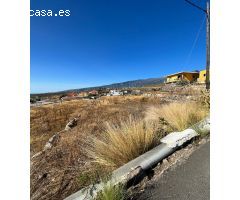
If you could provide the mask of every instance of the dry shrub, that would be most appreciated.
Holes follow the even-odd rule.
[[[106,130],[98,137],[93,137],[87,148],[87,153],[93,160],[95,162],[103,166],[114,168],[121,166],[131,160],[142,154],[152,148],[156,145],[158,141],[157,136],[157,127],[155,123],[145,123],[145,121],[130,117],[127,121],[121,121],[120,125],[116,125],[108,123],[106,125]]]
[[[168,122],[171,127],[172,132],[173,131],[181,131],[198,122],[208,115],[208,113],[206,109],[201,106],[202,105],[195,103],[190,102],[186,103],[172,103],[167,105],[159,106],[153,106],[149,108],[146,112],[146,118],[145,116],[146,121],[156,121],[160,119],[158,118],[163,118]]]
[[[201,93],[200,100],[199,98],[200,103],[208,109],[210,109],[210,92],[205,90],[202,90]]]

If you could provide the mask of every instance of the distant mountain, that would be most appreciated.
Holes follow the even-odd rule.
[[[148,79],[142,79],[130,81],[123,82],[119,83],[114,83],[109,85],[101,86],[104,88],[124,88],[139,87],[143,87],[148,85],[152,85],[159,84],[164,82],[164,78],[150,78]]]
[[[119,83],[115,83],[107,85],[92,87],[76,89],[73,89],[62,91],[51,93],[45,93],[41,95],[48,94],[56,94],[72,92],[78,92],[88,90],[98,89],[103,88],[107,88],[116,89],[127,88],[142,87],[146,86],[159,84],[163,83],[165,78],[163,77],[159,77],[161,78],[155,78],[143,79],[128,81]],[[34,95],[34,96],[39,94],[31,94]]]
[[[142,87],[150,85],[160,84],[164,82],[164,78],[162,77],[160,78],[156,78],[142,79],[130,81],[123,82],[119,83],[115,83],[107,85],[92,87],[77,89],[67,90],[67,92],[71,92],[70,91],[74,92],[78,92],[86,90],[96,89],[103,88],[109,88],[116,89],[127,88]]]

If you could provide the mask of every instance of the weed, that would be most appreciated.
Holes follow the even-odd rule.
[[[108,183],[106,184],[105,185],[103,191],[100,193],[98,195],[96,199],[97,200],[122,200],[126,199],[126,191],[123,185],[120,184],[115,186],[113,184],[109,183]]]
[[[108,180],[110,176],[108,172],[103,170],[98,164],[94,164],[96,165],[89,166],[88,170],[81,172],[78,177],[77,176],[79,186],[84,187],[88,186],[89,185],[98,183],[101,180]]]

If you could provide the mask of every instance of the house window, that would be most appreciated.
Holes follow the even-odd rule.
[[[178,75],[178,78],[181,78],[181,75]]]

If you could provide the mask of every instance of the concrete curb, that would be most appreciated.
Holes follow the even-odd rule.
[[[191,127],[181,132],[174,132],[169,134],[165,137],[161,139],[161,144],[149,151],[129,162],[114,171],[113,171],[111,179],[106,183],[102,182],[95,185],[91,185],[87,187],[82,189],[66,198],[64,200],[91,200],[96,197],[98,192],[102,191],[106,184],[116,185],[120,183],[125,184],[130,182],[135,179],[139,176],[143,174],[143,172],[149,169],[168,156],[177,150],[181,146],[185,143],[200,134],[198,132],[210,132],[210,118],[208,117]]]

